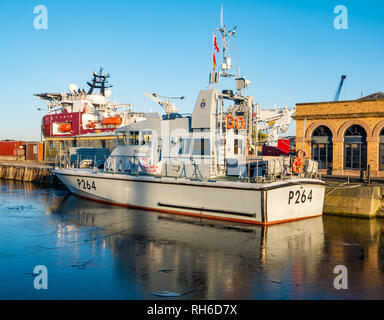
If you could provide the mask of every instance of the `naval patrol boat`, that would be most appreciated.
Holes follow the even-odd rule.
[[[304,150],[299,151],[296,158],[284,157],[264,158],[257,156],[257,116],[255,98],[244,93],[251,82],[244,77],[231,74],[232,63],[229,54],[229,40],[234,35],[236,27],[228,31],[222,22],[217,31],[220,35],[222,47],[222,63],[217,73],[215,55],[219,50],[214,32],[213,70],[210,74],[208,88],[200,91],[192,115],[179,114],[175,103],[170,99],[161,100],[161,96],[154,94],[146,94],[162,106],[165,112],[162,116],[157,112],[146,113],[144,119],[116,129],[115,133],[118,145],[105,162],[103,168],[98,168],[94,163],[90,168],[68,163],[59,166],[53,171],[74,195],[111,204],[158,212],[254,224],[269,225],[322,215],[325,187],[319,176],[318,163],[310,159],[306,159]],[[221,78],[234,81],[236,86],[233,90],[218,90],[218,83]]]

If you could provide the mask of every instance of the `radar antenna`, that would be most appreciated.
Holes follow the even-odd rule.
[[[87,83],[90,87],[90,88],[87,94],[89,95],[93,94],[93,90],[96,89],[100,89],[100,94],[105,97],[105,89],[113,87],[112,85],[105,85],[109,82],[106,80],[110,77],[109,73],[103,73],[103,68],[101,67],[99,71],[100,72],[95,71],[93,72],[93,76],[92,83],[88,82]]]

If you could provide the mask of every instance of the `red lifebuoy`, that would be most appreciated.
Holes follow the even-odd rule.
[[[244,127],[245,122],[243,117],[241,116],[239,116],[236,120],[236,127],[238,130],[242,130]],[[239,126],[239,122],[241,122],[241,126]]]
[[[305,150],[300,149],[296,152],[298,157],[299,158],[304,159],[306,156],[306,154]]]
[[[294,160],[292,167],[292,171],[296,174],[297,174],[301,171],[303,166],[303,162],[302,158],[298,157]]]
[[[226,128],[228,129],[232,129],[234,127],[235,123],[233,116],[231,114],[227,114],[225,122],[226,122]],[[229,123],[229,120],[231,120],[231,123]]]

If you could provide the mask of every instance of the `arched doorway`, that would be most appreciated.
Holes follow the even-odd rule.
[[[379,136],[379,170],[384,170],[384,128],[382,129],[381,130]]]
[[[327,127],[322,125],[318,127],[313,131],[312,136],[312,159],[318,161],[319,161],[319,165],[321,169],[331,169],[333,160],[333,147],[332,138],[333,136],[331,130]]]
[[[357,170],[362,169],[366,169],[367,165],[367,142],[366,140],[367,134],[364,128],[358,125],[352,125],[345,131],[344,138],[344,169],[355,169]]]

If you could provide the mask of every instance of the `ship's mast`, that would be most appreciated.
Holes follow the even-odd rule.
[[[232,63],[231,59],[227,54],[229,51],[229,46],[231,38],[235,35],[235,30],[237,29],[237,25],[228,31],[227,30],[225,25],[224,24],[223,10],[223,6],[221,6],[220,21],[220,27],[216,29],[220,33],[221,37],[221,41],[223,50],[223,61],[221,65],[221,69],[220,76],[225,77],[232,77],[236,76],[230,73],[226,73],[232,68]]]
[[[109,82],[107,80],[110,76],[109,74],[103,73],[103,68],[101,67],[99,71],[100,72],[95,71],[93,72],[93,76],[92,83],[88,82],[87,83],[90,87],[90,88],[87,94],[89,95],[93,94],[93,90],[96,89],[100,89],[101,96],[105,96],[105,89],[113,87],[112,85],[105,85]]]
[[[236,121],[242,116],[244,124],[242,130],[244,129],[246,133],[246,146],[252,145],[253,117],[254,102],[253,97],[249,97],[243,94],[251,82],[244,77],[240,76],[238,69],[237,76],[231,71],[232,67],[232,60],[230,56],[230,42],[233,36],[235,37],[237,26],[234,27],[228,30],[224,23],[223,5],[221,6],[220,19],[220,27],[218,27],[214,33],[213,54],[213,70],[210,74],[209,80],[209,84],[212,85],[219,82],[220,77],[227,78],[234,78],[236,85],[236,94],[234,94],[232,90],[226,90],[219,94],[219,107],[216,111],[219,137],[219,141],[224,141],[224,155],[220,155],[225,157],[227,130],[223,130],[225,113],[229,115]],[[218,69],[216,73],[216,65],[215,50],[218,54],[219,50],[217,43],[216,32],[218,33],[221,41],[222,53],[222,62]],[[228,110],[224,110],[224,100],[231,100],[233,104]],[[217,149],[217,153],[222,152]],[[217,168],[220,166],[216,163]],[[225,171],[225,163],[223,168]]]
[[[231,38],[235,35],[236,26],[228,31],[224,24],[223,7],[221,5],[220,20],[220,27],[216,28],[221,41],[222,53],[222,62],[219,66],[219,71],[216,73],[216,63],[215,50],[218,54],[220,50],[217,43],[216,32],[214,32],[213,45],[213,72],[210,73],[209,81],[210,85],[214,84],[219,82],[220,77],[226,78],[236,76],[228,72],[232,67],[232,63],[229,54],[229,46]],[[218,173],[222,174],[225,170],[226,138],[226,132],[223,127],[224,119],[224,99],[223,95],[219,95],[218,103],[220,108],[216,108],[216,123],[218,126],[218,138],[214,134],[212,143],[215,147],[213,149],[212,155],[211,176],[217,176]],[[223,146],[220,145],[224,142]],[[231,90],[227,92],[232,92]]]
[[[228,31],[224,23],[223,10],[223,6],[221,6],[220,19],[220,27],[216,28],[217,32],[219,33],[223,51],[222,58],[222,62],[217,73],[214,67],[214,71],[210,73],[210,81],[209,79],[210,84],[219,83],[219,77],[234,77],[236,76],[228,71],[232,69],[232,60],[229,54],[230,44],[231,38],[235,36],[235,30],[237,29],[237,25]],[[215,52],[213,52],[214,60],[215,58]]]

